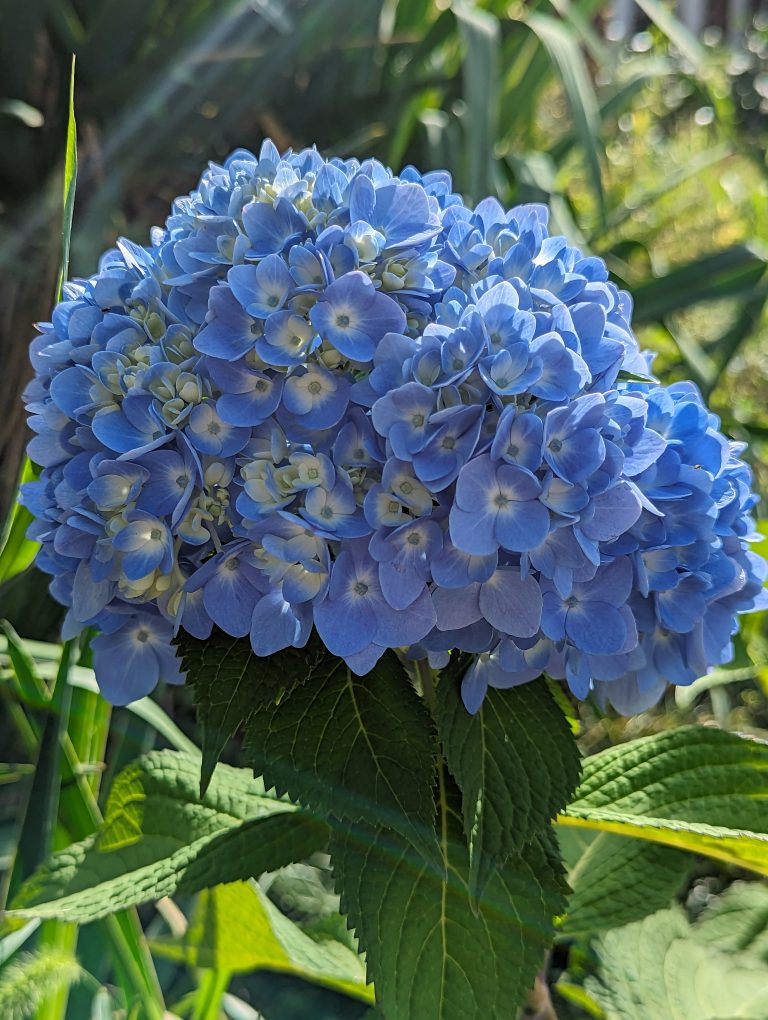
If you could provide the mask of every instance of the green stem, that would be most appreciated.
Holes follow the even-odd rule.
[[[231,979],[231,973],[225,970],[213,969],[201,973],[196,1004],[191,1020],[218,1020],[220,1013],[221,1002]]]
[[[2,699],[19,736],[22,741],[29,756],[33,758],[37,750],[37,734],[24,709],[7,690],[1,689]]]
[[[162,1020],[164,1013],[162,1005],[163,999],[151,957],[135,911],[122,911],[104,918],[113,951],[140,1000],[144,1009],[140,1015],[149,1020]]]
[[[421,684],[424,700],[429,709],[431,714],[434,716],[436,708],[436,701],[434,675],[427,659],[421,659],[416,661],[416,672]]]

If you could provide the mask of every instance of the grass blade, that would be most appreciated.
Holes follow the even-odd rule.
[[[199,748],[183,732],[158,703],[148,696],[126,705],[125,709],[148,724],[174,749],[191,753],[199,753]],[[60,646],[48,643],[21,639],[16,636],[18,645],[28,664],[32,663],[34,675],[43,680],[53,680],[56,672],[55,662],[60,653]],[[99,690],[93,670],[74,664],[69,672],[69,682],[74,688],[97,695]],[[44,704],[39,687],[35,685],[24,691],[24,699],[34,705]],[[6,653],[12,662],[11,646],[8,637],[3,635],[3,628],[7,634],[9,625],[5,624],[0,628],[0,658]],[[79,754],[80,760],[87,760],[88,755]],[[103,699],[99,696],[99,704],[104,705]]]
[[[0,620],[0,632],[5,635],[5,646],[15,675],[16,689],[23,700],[27,705],[37,709],[47,709],[50,701],[50,693],[38,671],[32,655],[8,621]]]
[[[26,532],[33,519],[32,513],[16,501],[0,534],[0,585],[10,580],[28,567],[32,562],[39,546],[33,541],[26,538]],[[17,487],[21,484],[35,479],[35,472],[28,458],[25,458]]]
[[[196,999],[195,1009],[191,1020],[218,1020],[220,1013],[221,1002],[231,979],[231,975],[225,971],[210,970],[201,971]]]
[[[463,2],[454,2],[452,9],[456,17],[464,50],[463,68],[464,94],[466,105],[465,125],[467,154],[466,175],[466,189],[476,201],[495,191],[494,156],[498,122],[499,94],[499,59],[500,31],[498,19],[490,13]]]
[[[733,324],[720,338],[714,346],[713,355],[717,362],[718,375],[727,369],[730,362],[737,353],[743,342],[755,333],[761,320],[768,298],[768,290],[764,287],[756,289],[752,298],[746,301]]]
[[[38,951],[44,954],[54,954],[64,959],[76,960],[77,943],[79,930],[76,924],[48,921],[41,926]],[[64,981],[52,986],[40,1002],[34,1020],[65,1020],[72,981]]]
[[[28,941],[37,930],[42,922],[38,919],[34,919],[17,930],[12,931],[7,935],[0,939],[0,968]]]
[[[537,13],[531,13],[524,22],[542,44],[559,76],[566,94],[574,125],[574,130],[581,143],[594,196],[602,221],[605,215],[605,204],[600,157],[602,150],[599,108],[584,56],[575,38],[562,23],[551,17]]]
[[[67,678],[74,654],[74,644],[70,641],[63,645],[56,681],[52,693],[50,711],[46,718],[40,740],[37,762],[29,793],[8,888],[8,899],[11,899],[23,881],[33,873],[51,852],[53,833],[57,821],[62,770],[62,738],[66,729],[72,689]]]
[[[745,295],[752,296],[754,286],[765,274],[768,261],[763,253],[752,246],[739,244],[701,257],[674,269],[665,276],[647,281],[632,288],[635,305],[634,322],[639,323],[659,321],[669,314],[702,302]]]
[[[61,299],[63,286],[68,276],[70,245],[78,167],[76,121],[74,107],[75,67],[76,60],[73,54],[71,66],[68,116],[64,170],[62,238],[61,260],[56,291],[57,300]]]
[[[706,51],[696,38],[679,19],[674,16],[659,0],[636,0],[637,4],[649,18],[699,73],[706,63]]]
[[[176,750],[192,753],[199,753],[199,748],[181,730],[160,705],[148,696],[127,705],[126,709],[148,724]],[[98,685],[92,671],[80,668],[73,675],[70,681],[72,685],[83,690],[94,692],[98,692]]]

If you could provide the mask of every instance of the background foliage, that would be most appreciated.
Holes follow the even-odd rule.
[[[714,32],[695,40],[654,0],[642,0],[648,26],[626,44],[606,43],[602,0],[519,2],[444,0],[78,0],[23,4],[0,0],[0,160],[0,521],[0,616],[8,618],[0,645],[0,868],[11,896],[53,851],[77,844],[84,854],[107,813],[100,840],[140,832],[138,866],[167,875],[140,909],[133,880],[117,914],[81,909],[6,923],[0,934],[0,1016],[59,1018],[161,1017],[164,1011],[197,1018],[353,1018],[364,1015],[372,998],[332,888],[327,859],[306,831],[302,863],[252,881],[235,867],[211,893],[177,879],[196,864],[174,856],[172,814],[150,827],[131,813],[129,792],[169,774],[202,861],[210,839],[240,839],[229,813],[192,818],[189,755],[218,753],[241,721],[223,719],[214,752],[196,729],[190,691],[168,691],[113,714],[95,693],[86,644],[52,646],[59,619],[24,540],[25,512],[11,509],[25,440],[18,393],[28,374],[26,348],[34,319],[47,317],[60,261],[61,182],[65,167],[71,53],[77,53],[78,183],[69,269],[86,274],[119,232],[141,241],[175,196],[192,186],[204,161],[271,135],[280,147],[312,144],[341,155],[375,155],[393,166],[450,167],[458,189],[473,199],[496,193],[504,203],[547,200],[557,229],[607,262],[614,277],[634,294],[639,340],[657,352],[663,379],[694,378],[733,436],[749,442],[759,487],[766,492],[768,276],[768,171],[766,167],[768,23],[757,21],[737,52],[726,49]],[[750,784],[765,773],[764,762],[744,759],[744,803],[726,793],[695,818],[712,828],[754,831],[750,850],[711,857],[713,834],[694,830],[672,780],[665,813],[648,820],[642,787],[626,792],[617,816],[592,827],[578,822],[595,816],[594,794],[582,786],[559,830],[573,891],[557,943],[530,1001],[542,1016],[660,1017],[763,1016],[768,916],[764,838],[768,823]],[[733,665],[672,694],[658,709],[629,720],[565,704],[584,753],[606,752],[589,771],[611,787],[611,748],[648,736],[662,758],[681,723],[703,722],[768,738],[768,634],[759,615],[745,623]],[[275,830],[284,820],[250,782],[237,823]],[[697,767],[714,769],[724,752],[703,742]],[[182,756],[129,766],[139,755],[156,749]],[[682,985],[655,977],[661,971],[703,975]],[[228,743],[227,760],[244,765],[238,742]],[[634,969],[638,957],[653,975],[646,981]]]

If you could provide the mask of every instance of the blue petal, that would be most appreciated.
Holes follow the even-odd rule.
[[[462,681],[461,690],[461,696],[465,707],[470,714],[474,715],[480,710],[488,688],[488,683],[486,674],[482,667],[480,660],[478,658],[467,671]]]
[[[621,651],[626,641],[627,633],[626,625],[620,610],[606,603],[583,603],[567,611],[565,625],[566,635],[575,646],[588,654],[609,655]]]
[[[554,641],[560,641],[565,637],[566,609],[562,600],[556,592],[551,590],[545,590],[543,594],[541,627],[544,634]]]
[[[620,715],[633,715],[646,711],[659,702],[667,687],[666,679],[659,677],[646,688],[641,690],[634,674],[621,679],[605,683],[599,682],[595,684],[597,696],[601,703],[609,701]]]
[[[234,559],[230,561],[238,564],[237,569],[231,570],[227,568],[227,561],[220,565],[204,589],[204,606],[211,619],[226,633],[234,637],[242,637],[250,632],[254,610],[259,594],[254,588],[239,561]]]
[[[400,647],[416,643],[426,636],[435,626],[436,616],[430,595],[425,589],[422,593],[406,610],[398,611],[391,608],[382,600],[376,611],[376,627],[374,635],[374,641],[387,647]]]
[[[157,654],[149,642],[139,643],[123,630],[111,635],[101,634],[92,641],[94,669],[101,693],[113,705],[126,705],[147,695],[155,688],[160,677],[160,666]]]
[[[265,421],[272,415],[279,405],[283,389],[283,378],[273,379],[262,373],[251,373],[251,379],[253,388],[247,393],[225,393],[216,401],[216,411],[224,422],[236,426],[255,426]]]
[[[632,485],[625,481],[621,481],[611,489],[591,501],[589,512],[584,514],[579,526],[585,535],[594,541],[613,542],[636,523],[642,511],[641,503]]]
[[[148,422],[144,428],[138,428],[128,420],[125,414],[116,405],[96,413],[93,419],[92,426],[94,435],[108,448],[118,453],[124,453],[137,450],[153,440],[160,434],[161,430],[156,424]]]
[[[367,675],[374,667],[387,649],[383,646],[372,643],[358,653],[350,654],[343,657],[350,668],[356,675],[363,676]]]
[[[490,579],[481,586],[479,596],[479,607],[484,618],[494,627],[503,633],[519,637],[532,637],[538,632],[542,613],[542,596],[538,583],[530,576],[522,578],[518,570],[513,568],[500,568]]]
[[[459,630],[476,622],[484,617],[479,605],[480,584],[476,583],[471,583],[462,588],[448,588],[436,587],[431,594],[436,614],[436,625],[440,631]]]
[[[282,252],[290,240],[297,240],[306,232],[307,224],[305,218],[295,210],[292,204],[284,198],[279,198],[273,207],[269,202],[253,201],[245,206],[242,213],[243,224],[252,244],[248,254],[256,258],[263,258],[268,255]]]
[[[548,510],[536,499],[523,502],[512,502],[500,509],[496,517],[494,529],[494,536],[500,546],[509,551],[523,552],[534,549],[544,541],[550,529],[550,518]]]
[[[410,563],[396,562],[383,562],[379,564],[379,579],[383,596],[391,607],[398,610],[405,609],[413,603],[425,588],[425,579],[422,572],[413,568]]]
[[[376,612],[370,601],[363,598],[346,598],[332,599],[327,595],[324,600],[314,605],[314,620],[319,636],[330,652],[343,657],[361,652],[369,645],[370,639],[376,632]]]
[[[91,620],[109,604],[114,588],[114,583],[107,579],[98,582],[94,580],[91,571],[91,566],[87,560],[82,560],[75,573],[72,596],[72,611],[75,618],[79,621],[85,623]]]
[[[263,596],[257,603],[253,612],[250,633],[251,647],[258,656],[268,656],[289,646],[302,647],[308,640],[312,622],[311,609],[306,606],[292,606],[284,600],[280,591],[276,590]]]
[[[451,541],[458,549],[475,556],[488,556],[497,552],[500,543],[496,536],[495,530],[497,514],[490,512],[465,511],[455,502],[450,511],[449,524]]]

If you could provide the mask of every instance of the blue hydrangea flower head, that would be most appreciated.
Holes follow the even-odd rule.
[[[765,563],[751,551],[755,498],[741,445],[727,441],[692,383],[663,387],[652,381],[631,330],[631,299],[609,280],[605,264],[549,233],[546,208],[533,204],[506,210],[493,198],[469,209],[452,191],[449,174],[405,169],[398,177],[376,161],[325,159],[314,149],[280,154],[268,140],[257,155],[241,149],[205,170],[196,189],[175,201],[166,222],[144,247],[121,239],[90,278],[72,281],[30,349],[35,375],[26,392],[33,437],[28,452],[42,471],[23,491],[53,595],[67,607],[66,634],[95,626],[94,661],[102,691],[117,704],[143,696],[160,680],[182,680],[171,640],[180,629],[204,641],[216,626],[264,656],[307,643],[313,627],[328,649],[362,675],[391,647],[441,664],[452,649],[475,655],[462,685],[466,707],[477,711],[489,686],[508,689],[548,672],[584,699],[591,691],[623,712],[639,711],[659,698],[668,683],[686,684],[731,656],[738,615],[765,606]]]

